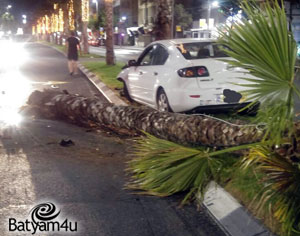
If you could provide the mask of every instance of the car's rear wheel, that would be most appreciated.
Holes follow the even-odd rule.
[[[163,89],[161,89],[158,91],[157,100],[157,109],[162,112],[172,112],[172,110],[169,104],[167,96]]]

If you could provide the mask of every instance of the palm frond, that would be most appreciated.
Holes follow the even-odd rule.
[[[240,86],[245,86],[248,99],[252,101],[261,103],[261,108],[258,114],[259,121],[267,123],[267,131],[266,136],[273,141],[278,143],[283,135],[287,135],[286,131],[292,131],[292,122],[294,118],[294,94],[300,95],[294,83],[295,76],[294,69],[296,61],[297,48],[296,43],[291,32],[287,29],[287,19],[284,8],[279,6],[278,2],[274,0],[272,7],[268,1],[263,7],[258,7],[254,1],[244,1],[241,3],[243,11],[247,14],[248,19],[244,19],[241,23],[235,23],[233,27],[225,26],[220,32],[221,36],[219,40],[219,43],[231,49],[224,49],[228,55],[236,60],[226,60],[227,63],[234,67],[239,67],[247,70],[248,77],[242,78],[250,83]]]
[[[300,185],[299,181],[300,177],[300,173],[299,164],[291,163],[287,158],[277,154],[268,146],[258,146],[249,152],[249,155],[242,160],[242,168],[254,167],[258,171],[263,174],[260,180],[264,185],[262,192],[263,194],[257,195],[258,207],[261,208],[269,206],[274,210],[274,217],[278,219],[282,224],[282,232],[286,235],[290,236],[294,233],[300,233],[300,227],[299,223],[300,217]]]
[[[187,147],[164,140],[159,139],[151,135],[147,134],[145,138],[138,140],[135,147],[134,159],[129,162],[129,168],[126,170],[133,175],[127,186],[128,188],[143,191],[139,193],[161,196],[168,196],[180,192],[189,191],[183,201],[184,204],[187,200],[193,199],[197,195],[203,196],[208,183],[212,180],[218,180],[222,169],[228,164],[232,164],[233,155],[226,155],[227,152],[231,152],[236,150],[247,149],[249,145],[240,146],[216,151],[208,149],[198,149]]]

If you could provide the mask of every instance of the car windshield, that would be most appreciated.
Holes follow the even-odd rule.
[[[222,46],[217,44],[213,42],[197,42],[195,43],[185,43],[177,44],[176,46],[177,48],[185,58],[186,59],[191,60],[196,59],[211,58],[230,57],[222,50]]]

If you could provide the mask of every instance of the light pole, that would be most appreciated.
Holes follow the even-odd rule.
[[[98,18],[98,0],[93,0],[93,3],[95,3],[96,8],[97,20]]]
[[[210,29],[209,21],[211,14],[211,10],[212,8],[216,8],[219,7],[219,2],[217,1],[213,1],[211,4],[211,0],[207,0],[208,7],[207,18],[207,29]]]

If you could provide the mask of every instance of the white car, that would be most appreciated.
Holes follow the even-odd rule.
[[[124,92],[126,97],[139,103],[147,105],[161,111],[185,112],[188,111],[194,112],[210,110],[234,108],[238,109],[250,103],[243,103],[244,99],[240,93],[244,88],[238,85],[246,82],[240,78],[245,71],[238,68],[233,69],[226,63],[219,60],[228,56],[219,47],[213,39],[175,39],[173,40],[165,40],[153,42],[142,52],[137,61],[131,59],[116,78],[124,83]]]

